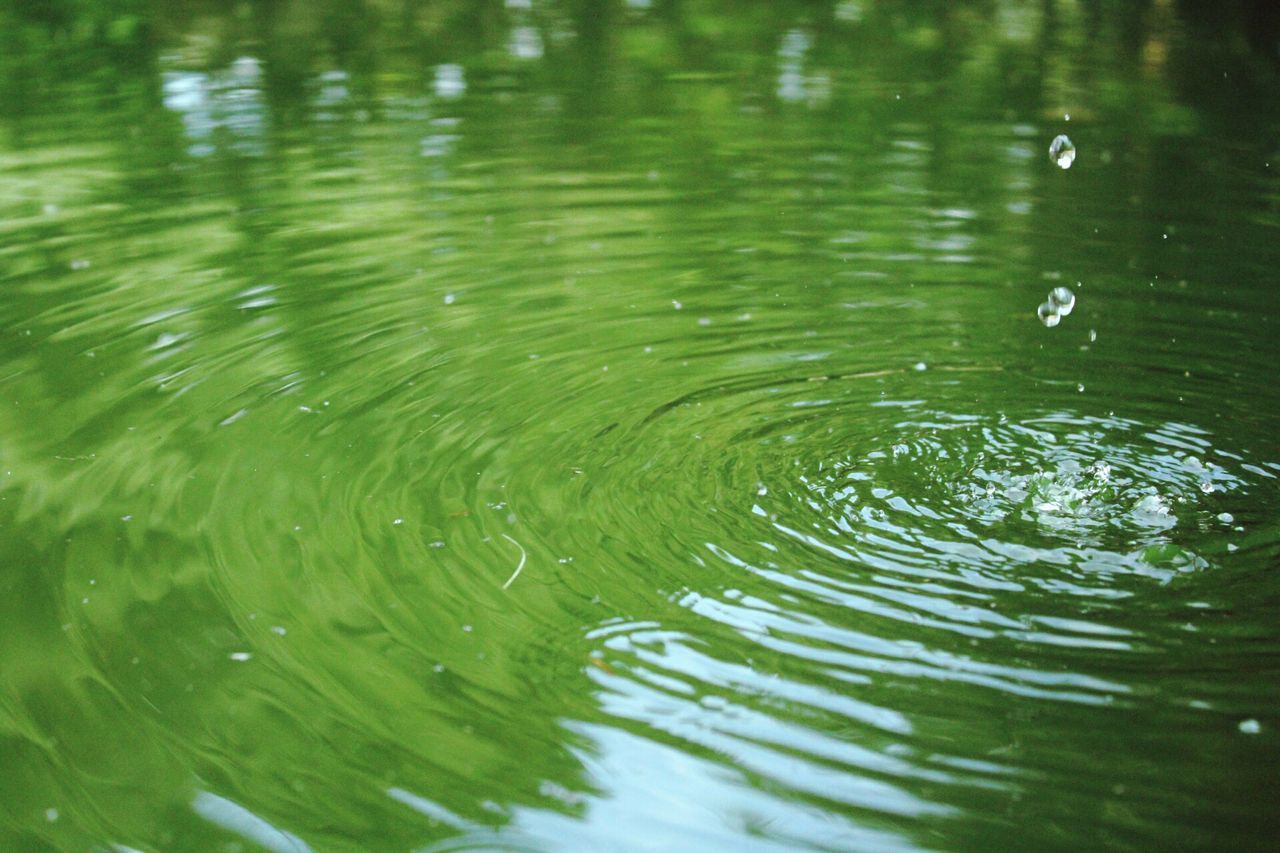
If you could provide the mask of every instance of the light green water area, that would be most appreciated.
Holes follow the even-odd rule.
[[[569,2],[136,2],[8,4],[0,14],[0,841],[2,850],[1275,849],[1280,827],[1280,77],[1229,11],[1169,4]],[[1074,147],[1067,169],[1048,152],[1059,133]]]

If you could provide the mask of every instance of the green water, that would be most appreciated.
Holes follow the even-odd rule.
[[[1275,67],[1230,26],[1169,4],[570,4],[148,4],[13,4],[0,15],[0,847],[6,850],[827,849],[1269,849],[1280,833],[1280,335],[1280,128]],[[1037,321],[1036,307],[1061,285],[1078,301],[1054,329]],[[1078,149],[1069,171],[1047,157],[1059,132]]]

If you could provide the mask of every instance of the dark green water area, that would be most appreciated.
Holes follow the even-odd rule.
[[[0,848],[6,851],[709,850],[1274,850],[1280,838],[1280,92],[1276,16],[1267,2],[652,2],[11,0],[0,7]]]

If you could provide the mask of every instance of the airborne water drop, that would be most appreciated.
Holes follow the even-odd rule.
[[[1064,170],[1070,168],[1074,161],[1076,154],[1075,146],[1065,134],[1060,134],[1053,139],[1049,149],[1050,160]]]
[[[1064,286],[1060,286],[1054,288],[1049,295],[1049,301],[1054,307],[1057,313],[1062,316],[1066,316],[1070,314],[1074,308],[1076,300],[1074,293],[1068,288]]]
[[[1047,327],[1053,327],[1059,324],[1061,318],[1054,305],[1048,301],[1040,304],[1037,310],[1037,314],[1041,322]]]

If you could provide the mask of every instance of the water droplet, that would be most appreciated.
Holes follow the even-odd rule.
[[[1049,149],[1050,160],[1064,170],[1070,168],[1076,156],[1076,149],[1070,139],[1064,134],[1060,134],[1053,139]]]
[[[1074,308],[1076,300],[1074,293],[1068,288],[1064,286],[1060,286],[1054,288],[1049,295],[1049,301],[1055,308],[1057,313],[1062,316],[1066,316],[1070,314]]]
[[[1234,521],[1234,517],[1230,513],[1226,512],[1218,513],[1217,519],[1221,522],[1226,524],[1230,524]]]
[[[252,656],[250,652],[234,652],[229,655],[230,659],[238,662],[242,662],[250,660]]]
[[[1051,303],[1045,302],[1040,305],[1037,310],[1037,314],[1041,322],[1047,327],[1055,327],[1060,321],[1060,316]]]
[[[444,305],[452,305],[456,299],[455,294],[451,293],[446,293],[443,298]]]
[[[45,817],[47,821],[51,823],[56,822],[59,818],[59,813],[57,809],[50,807],[45,810]]]
[[[1239,731],[1246,734],[1258,734],[1261,730],[1261,725],[1258,720],[1250,718],[1242,721],[1238,724]]]
[[[1200,490],[1205,494],[1210,494],[1215,491],[1215,487],[1211,482],[1205,481],[1200,484]]]
[[[927,368],[927,364],[923,362],[919,362],[914,365],[914,369],[917,371],[925,371]]]

